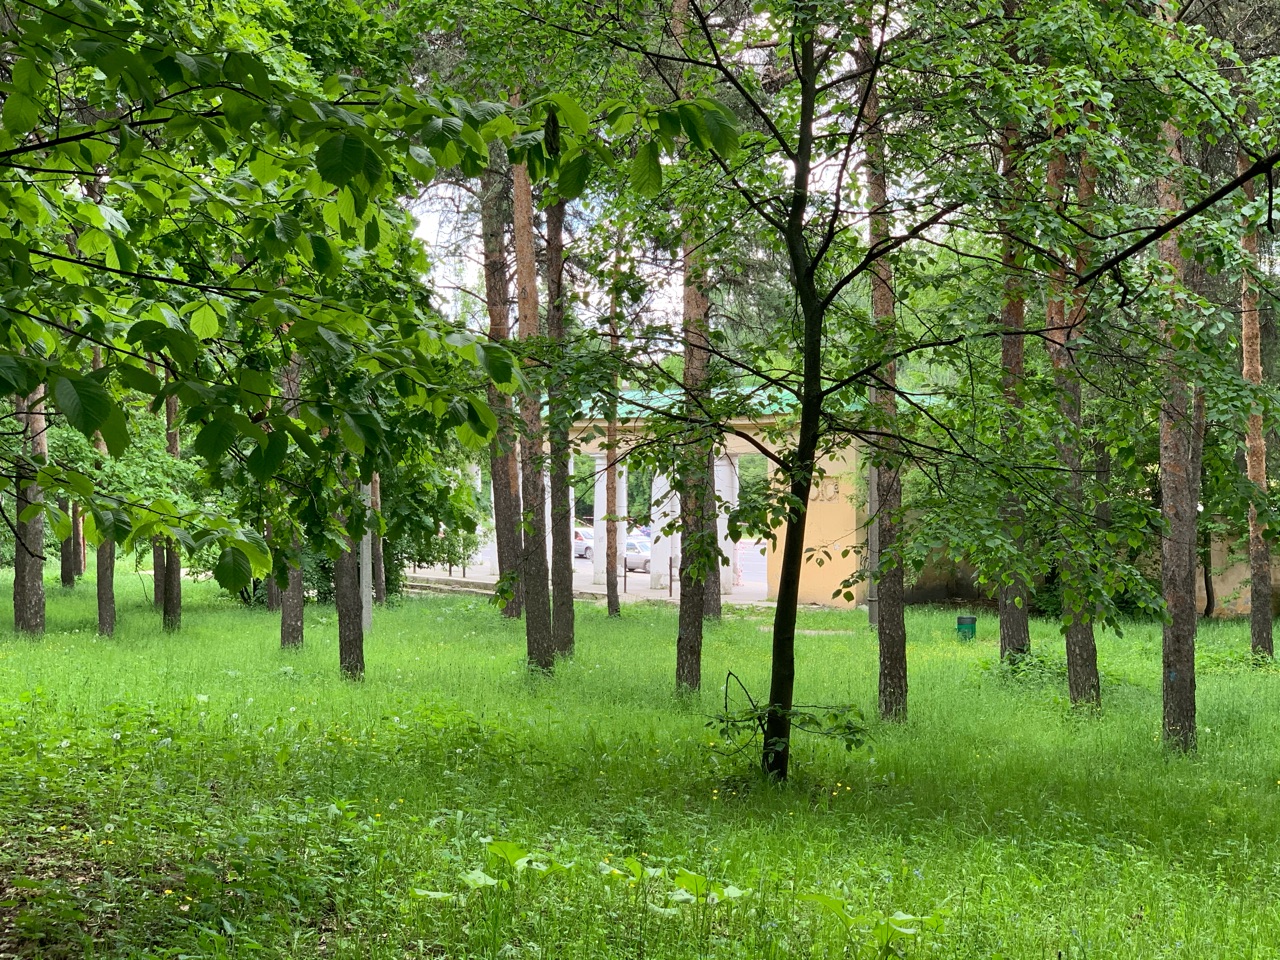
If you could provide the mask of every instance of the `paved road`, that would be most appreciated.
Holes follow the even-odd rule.
[[[766,561],[762,551],[765,546],[763,541],[752,542],[744,541],[737,545],[738,559],[743,583],[764,583],[766,579]],[[476,572],[488,572],[496,547],[491,543],[486,543],[481,547],[473,564],[469,564],[469,569],[474,565]],[[587,574],[593,571],[592,561],[584,558],[574,558],[575,573]]]

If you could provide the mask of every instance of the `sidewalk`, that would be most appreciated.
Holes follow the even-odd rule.
[[[433,567],[409,568],[406,572],[406,592],[458,592],[492,596],[498,578],[489,572],[489,564],[482,561],[476,568],[467,567],[464,576],[462,568]],[[672,589],[652,590],[650,574],[633,571],[618,576],[619,599],[623,602],[652,601],[678,602],[680,593],[678,581]],[[594,584],[591,562],[577,558],[575,562],[574,593],[578,600],[604,601],[606,594],[605,584]],[[731,593],[721,595],[725,604],[766,604],[767,583],[746,581],[734,586]]]

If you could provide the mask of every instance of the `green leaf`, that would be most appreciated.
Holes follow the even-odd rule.
[[[80,431],[86,436],[90,436],[108,420],[115,405],[105,388],[97,381],[60,375],[53,381],[53,393],[55,402],[71,426]]]
[[[282,465],[289,449],[288,434],[282,430],[277,430],[268,434],[265,441],[252,451],[246,459],[246,467],[254,478],[264,483],[272,478]]]
[[[99,427],[98,431],[106,445],[111,456],[119,457],[127,450],[130,440],[126,418],[121,408],[113,403],[107,418]]]
[[[6,97],[0,117],[6,130],[17,137],[27,134],[35,127],[40,115],[40,106],[37,101],[23,93],[13,92]]]
[[[577,199],[584,191],[590,174],[592,162],[589,154],[581,153],[561,166],[558,173],[556,188],[559,195],[566,200]]]
[[[316,167],[322,178],[329,183],[339,187],[345,186],[357,175],[365,171],[371,151],[363,139],[356,135],[344,133],[332,136],[320,144],[316,154]],[[373,162],[380,166],[380,162],[375,156]]]
[[[643,197],[654,197],[660,192],[663,178],[659,146],[656,141],[651,140],[641,145],[632,163],[630,171],[630,183],[633,189]]]
[[[189,319],[192,333],[200,340],[212,338],[218,334],[221,326],[221,320],[217,312],[208,302],[199,305],[192,313]]]
[[[567,124],[574,133],[581,137],[587,136],[590,128],[590,121],[586,113],[574,99],[562,93],[552,94],[549,98],[556,106],[561,119]]]
[[[219,461],[239,438],[236,428],[228,420],[216,419],[206,424],[200,431],[195,440],[193,446],[196,452],[211,462]]]
[[[252,566],[248,557],[238,547],[229,546],[223,549],[213,569],[213,575],[220,586],[229,591],[238,591],[248,585],[252,580]]]

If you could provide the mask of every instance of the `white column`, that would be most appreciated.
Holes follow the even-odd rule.
[[[667,535],[661,531],[679,516],[679,497],[672,489],[669,478],[665,473],[655,472],[651,487],[652,519],[650,586],[657,591],[669,587],[669,577],[673,575],[678,579],[678,572],[675,568],[674,538],[679,534]]]
[[[605,584],[606,525],[604,518],[606,510],[606,470],[608,459],[605,454],[593,454],[595,484],[594,489],[593,524],[593,584]]]
[[[718,547],[722,555],[730,559],[730,565],[721,567],[720,581],[722,594],[731,594],[738,570],[738,564],[734,542],[729,538],[728,511],[736,507],[738,502],[738,487],[737,458],[729,455],[721,455],[715,459],[714,480],[718,506],[717,517]]]
[[[358,549],[360,590],[362,609],[361,613],[362,629],[366,633],[371,630],[373,601],[372,550],[372,533],[367,528],[359,542]],[[371,502],[371,492],[369,484],[361,484],[361,496],[367,511]]]
[[[493,527],[489,534],[490,541],[487,546],[489,553],[489,574],[495,577],[499,576],[501,572],[499,564],[497,543],[496,522],[496,506],[493,500],[493,494],[497,484],[491,474],[491,498],[490,502]]]
[[[552,506],[550,473],[547,469],[543,473],[545,517],[546,543],[546,550],[549,568],[553,561],[553,545],[554,539],[552,535]]]

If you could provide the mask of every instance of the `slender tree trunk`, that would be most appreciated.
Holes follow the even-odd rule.
[[[547,310],[547,333],[556,354],[552,367],[548,396],[551,421],[549,426],[551,522],[552,644],[556,657],[573,655],[575,642],[575,617],[573,593],[572,450],[569,439],[569,428],[575,412],[563,367],[567,331],[565,321],[564,235],[565,201],[559,200],[546,209]]]
[[[384,540],[375,528],[370,535],[370,545],[373,599],[379,605],[385,604],[387,599],[387,588],[384,546]],[[370,505],[375,514],[380,515],[382,506],[380,474],[374,471],[371,478],[370,493]]]
[[[543,435],[540,387],[534,381],[521,399],[523,426],[520,440],[523,508],[525,512],[523,561],[521,567],[524,596],[527,658],[530,665],[545,671],[554,667],[555,648],[552,636],[547,549],[546,493],[543,475]],[[533,194],[527,168],[522,164],[513,168],[513,215],[517,278],[517,304],[521,339],[532,346],[541,334],[538,303]]]
[[[605,513],[608,518],[606,522],[605,574],[607,616],[617,617],[621,614],[618,577],[619,554],[618,521],[614,518],[618,516],[618,465],[616,455],[618,432],[616,410],[610,415],[606,428],[606,444],[610,451],[606,466],[606,496]],[[616,335],[611,338],[616,347]]]
[[[1063,601],[1069,696],[1072,704],[1098,706],[1101,701],[1100,682],[1091,610],[1080,590],[1085,578],[1075,563],[1070,547],[1071,525],[1084,521],[1084,469],[1080,450],[1082,422],[1080,381],[1075,372],[1074,340],[1082,333],[1087,309],[1082,298],[1073,304],[1070,319],[1067,315],[1066,267],[1060,266],[1054,268],[1050,297],[1046,307],[1047,343],[1053,368],[1063,426],[1057,444],[1059,461],[1066,475],[1067,486],[1064,495],[1067,502],[1063,524],[1068,550],[1067,558],[1062,565]],[[1066,154],[1059,148],[1050,161],[1048,176],[1048,194],[1059,208],[1063,208],[1066,173]],[[1082,157],[1076,204],[1085,211],[1092,200],[1094,175],[1086,157]]]
[[[879,563],[877,571],[877,628],[879,647],[879,710],[883,720],[905,720],[907,713],[908,679],[907,675],[904,578],[902,564],[894,555],[899,535],[898,514],[901,508],[901,459],[893,455],[896,447],[892,439],[897,434],[896,365],[891,359],[880,367],[876,392],[877,412],[885,439],[877,468],[878,534]],[[881,122],[879,90],[874,79],[870,81],[863,107],[866,127],[869,246],[872,250],[890,240],[886,144]],[[893,354],[895,335],[895,295],[891,265],[883,256],[876,261],[871,272],[872,315],[883,340],[886,354]],[[861,39],[861,67],[872,77],[875,55],[869,33]]]
[[[519,571],[523,546],[520,480],[516,454],[516,426],[510,397],[491,384],[488,389],[489,404],[498,420],[498,429],[491,447],[490,466],[494,517],[494,528],[500,578],[511,586],[512,593],[502,609],[503,615],[512,618],[520,617],[523,599]],[[484,257],[485,296],[489,322],[489,340],[501,344],[510,337],[510,287],[505,230],[511,214],[508,168],[495,161],[481,175],[481,222]]]
[[[1255,655],[1270,658],[1274,655],[1270,548],[1265,538],[1265,526],[1259,519],[1256,507],[1251,505],[1249,511],[1250,602],[1251,649]],[[1259,247],[1257,230],[1247,223],[1243,239],[1243,259],[1241,297],[1243,376],[1250,384],[1261,385],[1263,379],[1258,291],[1251,272],[1256,267]],[[1246,437],[1246,465],[1248,478],[1256,487],[1260,498],[1264,498],[1267,487],[1266,444],[1261,413],[1255,411],[1249,415]],[[1238,170],[1243,173],[1251,163],[1250,158],[1242,152],[1238,158]],[[1252,201],[1254,194],[1253,180],[1245,184],[1245,196]]]
[[[83,511],[79,503],[71,502],[71,528],[72,550],[73,554],[72,563],[75,577],[83,576],[85,572],[85,549],[83,515]]]
[[[708,518],[714,508],[713,477],[710,466],[714,454],[709,440],[699,437],[683,449],[679,464],[681,551],[679,571],[680,581],[680,602],[677,643],[677,689],[690,691],[700,689],[704,621],[707,611],[709,592],[720,590],[718,577],[712,582],[708,569],[716,562],[716,547],[710,540],[715,537],[714,526],[709,529]],[[701,417],[709,365],[708,317],[710,304],[705,288],[706,282],[694,236],[686,232],[682,262],[683,276],[682,333],[684,344],[683,387],[690,417]]]
[[[813,32],[805,31],[794,39],[800,95],[796,145],[793,158],[793,183],[783,235],[802,320],[802,341],[800,347],[802,378],[795,449],[787,459],[791,499],[785,525],[782,560],[773,628],[769,697],[764,721],[762,769],[767,777],[782,780],[788,776],[795,675],[795,642],[799,587],[804,565],[807,511],[817,459],[823,404],[822,354],[825,307],[815,285],[805,228],[808,210],[818,73]]]
[[[113,636],[116,624],[116,611],[114,589],[115,555],[115,541],[104,537],[100,529],[98,535],[103,538],[97,547],[96,564],[96,591],[98,622],[98,634],[105,636]],[[94,442],[97,466],[101,469],[108,455],[107,445],[99,433],[95,433]],[[92,368],[96,370],[102,367],[101,347],[93,347]]]
[[[60,584],[65,590],[74,587],[76,576],[76,554],[75,531],[71,530],[66,538],[61,541],[59,552],[60,556]],[[60,510],[70,518],[72,506],[66,497],[59,497],[57,502]]]
[[[304,640],[304,606],[305,598],[302,566],[300,561],[289,566],[287,587],[281,593],[280,611],[281,615],[281,648],[286,649],[296,649],[302,647]],[[301,541],[295,537],[293,543],[294,551],[301,552]]]
[[[303,614],[305,598],[302,564],[302,544],[296,533],[292,540],[292,553],[299,559],[288,566],[287,584],[280,597],[280,640],[282,649],[299,649],[304,643],[304,619]],[[301,355],[294,354],[282,372],[281,378],[283,411],[289,416],[296,416],[300,405],[302,366]]]
[[[182,608],[181,554],[180,545],[172,540],[167,540],[165,544],[164,561],[164,583],[162,607],[163,613],[162,620],[165,631],[177,631],[181,628]],[[166,400],[166,446],[168,454],[177,459],[181,454],[178,424],[178,402],[176,396],[168,396]]]
[[[1161,550],[1161,579],[1168,620],[1163,629],[1163,734],[1166,745],[1188,752],[1196,748],[1195,643],[1197,616],[1195,601],[1196,543],[1200,432],[1195,421],[1202,422],[1203,396],[1188,384],[1182,362],[1173,344],[1178,311],[1187,309],[1185,293],[1181,289],[1186,270],[1176,231],[1159,241],[1159,253],[1175,286],[1173,314],[1162,323],[1162,359],[1166,367],[1166,387],[1160,413],[1160,480],[1163,516],[1167,527]],[[1159,206],[1171,217],[1183,208],[1178,187],[1172,178],[1161,178],[1157,185]],[[1164,124],[1165,146],[1173,166],[1182,164],[1178,129],[1171,123]]]
[[[15,556],[14,604],[15,629],[20,632],[38,635],[45,632],[44,549],[44,515],[42,510],[26,520],[20,519],[27,508],[43,504],[44,493],[35,479],[38,466],[46,462],[48,453],[43,386],[27,397],[18,399],[19,422],[24,425],[24,457],[19,469]]]
[[[158,610],[164,610],[164,598],[166,555],[164,538],[156,536],[152,540],[153,592],[153,606]]]
[[[1202,616],[1206,618],[1212,617],[1216,608],[1216,596],[1212,573],[1212,535],[1207,527],[1200,532],[1199,559],[1206,599]],[[1201,467],[1201,482],[1203,487],[1203,461]]]
[[[1025,302],[1017,248],[1011,223],[1002,226],[1002,266],[1004,277],[1000,319],[1005,332],[1001,344],[1002,384],[1005,401],[1013,411],[1020,411],[1023,405],[1020,388],[1025,376],[1024,322],[1025,318]],[[1027,655],[1031,649],[1029,629],[1028,586],[1022,577],[1016,575],[1008,582],[1001,582],[998,591],[1001,660],[1011,660]],[[1022,193],[1016,158],[1019,132],[1017,124],[1006,125],[1002,139],[1002,174],[1011,208]],[[1018,531],[1024,526],[1025,514],[1020,498],[1012,492],[1003,505],[1003,521],[1011,531],[1011,538],[1020,550],[1026,537]],[[1002,427],[1002,435],[1006,442],[1010,440],[1007,422]]]
[[[334,562],[334,590],[338,624],[340,669],[343,676],[351,680],[362,680],[365,673],[363,621],[362,611],[363,607],[357,547],[350,537],[346,537],[346,548]]]

